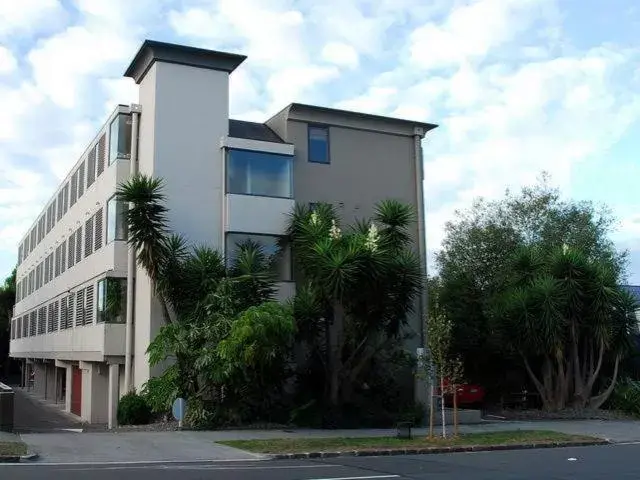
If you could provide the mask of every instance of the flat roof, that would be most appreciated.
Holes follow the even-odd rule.
[[[123,75],[132,78],[139,84],[153,64],[157,61],[222,71],[230,73],[238,67],[247,57],[242,55],[199,48],[182,45],[151,40],[145,40],[141,46]]]
[[[297,103],[292,103],[283,110],[288,108],[290,112],[297,112],[312,111],[338,114],[347,118],[362,119],[368,119],[380,121],[401,126],[412,127],[420,127],[424,129],[425,133],[439,126],[436,124],[408,120],[399,118],[359,112],[314,105]]]

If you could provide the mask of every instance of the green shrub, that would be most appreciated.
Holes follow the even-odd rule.
[[[158,414],[166,414],[170,412],[174,401],[179,395],[178,378],[179,380],[179,372],[177,365],[173,364],[167,368],[162,375],[149,379],[144,385],[140,394],[144,397],[152,412]]]
[[[635,416],[640,416],[640,381],[627,379],[618,382],[611,396],[608,401],[608,405],[610,409],[617,410]]]
[[[139,425],[148,424],[151,419],[151,410],[147,402],[143,396],[139,395],[134,392],[131,392],[124,395],[120,400],[118,407],[117,416],[118,424],[123,425]]]

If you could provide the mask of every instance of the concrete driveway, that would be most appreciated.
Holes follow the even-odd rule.
[[[181,462],[221,460],[257,460],[260,456],[217,444],[197,432],[179,431],[175,432],[130,432],[122,433],[104,432],[29,434],[20,435],[28,445],[30,450],[40,455],[38,462],[56,463],[147,462]]]
[[[35,398],[33,395],[18,388],[15,388],[14,407],[14,430],[18,433],[51,432],[59,432],[68,429],[77,429],[82,428],[82,423],[65,412],[61,410],[61,405],[56,406],[46,404]]]

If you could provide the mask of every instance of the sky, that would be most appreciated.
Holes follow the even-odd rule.
[[[429,133],[424,143],[428,251],[431,259],[442,240],[444,223],[453,218],[455,210],[469,207],[475,197],[499,198],[506,190],[534,183],[542,170],[550,173],[553,183],[569,198],[607,204],[619,222],[613,238],[619,248],[630,250],[629,283],[640,284],[640,128],[640,4],[632,0],[295,0],[0,0],[0,276],[8,275],[16,262],[18,243],[116,104],[137,101],[137,87],[122,74],[144,38],[246,54],[249,59],[231,75],[231,117],[262,122],[291,102],[312,103],[439,124],[439,128]]]

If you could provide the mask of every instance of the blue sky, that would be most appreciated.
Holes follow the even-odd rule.
[[[632,0],[367,0],[61,0],[0,1],[0,101],[4,114],[0,116],[0,275],[8,274],[16,260],[16,245],[116,103],[136,102],[137,93],[132,81],[121,76],[143,38],[151,38],[246,54],[249,58],[231,77],[231,111],[235,118],[263,121],[290,102],[308,102],[441,124],[425,141],[425,157],[428,245],[431,254],[440,245],[443,224],[480,194],[491,198],[534,181],[544,169],[567,196],[607,204],[620,221],[613,240],[631,253],[630,282],[640,284],[640,214],[637,187],[640,177],[640,53],[636,33],[640,28],[640,6]]]

